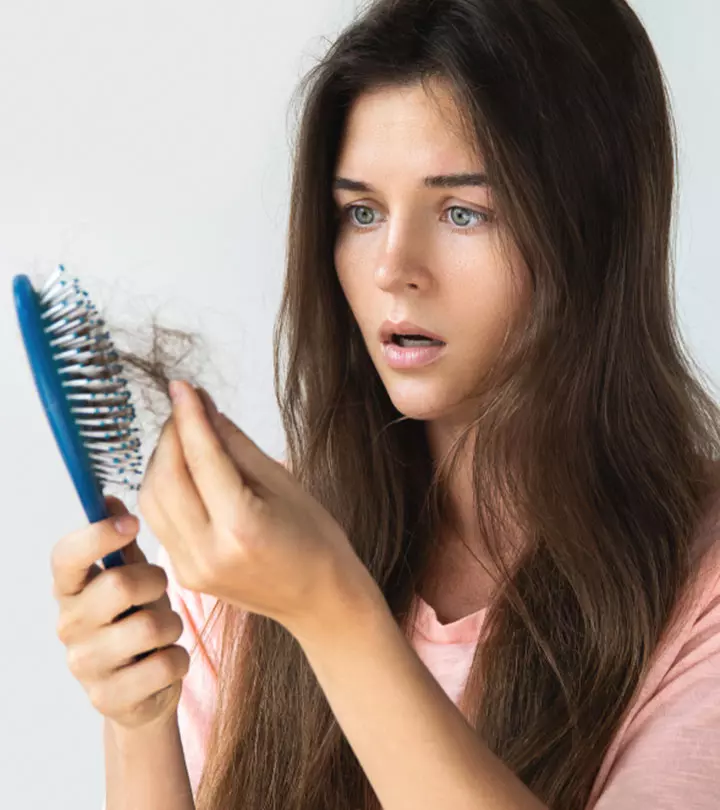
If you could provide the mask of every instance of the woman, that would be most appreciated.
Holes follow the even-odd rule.
[[[338,686],[283,623],[187,586],[164,547],[158,560],[168,575],[170,601],[185,622],[180,644],[193,653],[177,710],[196,808],[331,810],[414,807],[479,807],[620,810],[716,807],[720,783],[720,559],[717,524],[719,415],[684,352],[674,317],[670,236],[675,162],[671,115],[660,66],[641,22],[623,0],[376,0],[341,34],[307,78],[292,186],[287,273],[276,335],[276,385],[294,479],[338,522],[417,657],[443,689],[436,695],[407,664],[407,683],[377,691],[363,732],[360,703],[367,698],[370,663],[359,654]],[[449,731],[459,708],[473,733],[474,747]],[[392,711],[403,692],[417,697],[417,716]],[[392,333],[433,335],[415,342]],[[378,734],[378,706],[388,719]]]

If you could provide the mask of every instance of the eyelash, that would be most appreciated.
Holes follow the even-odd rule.
[[[356,203],[352,203],[342,207],[340,214],[345,219],[349,221],[352,228],[359,231],[369,230],[371,226],[361,226],[354,223],[350,218],[350,213],[353,209],[360,208],[364,208],[375,211],[371,206]],[[492,213],[487,211],[479,212],[472,209],[461,206],[451,206],[444,211],[460,210],[478,217],[485,217],[485,221],[481,224],[487,224],[493,221],[493,217]],[[475,226],[462,228],[458,227],[451,228],[454,232],[464,235],[473,233],[481,227],[481,225],[473,225]]]

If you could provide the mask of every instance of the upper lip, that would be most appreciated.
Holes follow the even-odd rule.
[[[412,334],[426,336],[432,339],[446,342],[443,337],[423,327],[408,321],[394,322],[387,320],[381,325],[379,332],[381,342],[389,342],[394,334],[402,334],[407,335]]]

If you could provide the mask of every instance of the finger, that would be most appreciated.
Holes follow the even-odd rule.
[[[69,662],[72,672],[83,681],[93,681],[105,677],[114,671],[131,663],[137,654],[171,644],[181,636],[183,628],[182,617],[155,604],[145,604],[143,608],[117,622],[89,626],[79,633],[75,633],[70,641]]]
[[[124,503],[119,498],[112,496],[105,496],[106,505],[108,516],[121,516],[129,513],[129,511]],[[84,583],[83,590],[105,569],[96,563],[93,563],[88,569]],[[138,549],[136,540],[133,540],[128,546],[122,546],[123,556],[126,561],[130,561],[128,557],[128,550],[133,546]]]
[[[210,418],[211,422],[215,420],[219,415],[219,411],[214,401],[204,387],[198,386],[196,389],[198,394],[202,401],[209,418]]]
[[[171,414],[161,428],[155,447],[152,451],[148,460],[146,467],[145,476],[149,473],[153,465],[157,450],[164,435],[171,424],[173,418]]]
[[[127,545],[137,533],[139,523],[137,517],[133,516],[134,525],[128,534],[119,534],[114,527],[112,518],[99,521],[65,536],[54,546],[51,563],[54,586],[53,594],[56,598],[79,593],[92,578],[98,574],[92,569],[97,560]]]
[[[122,548],[123,558],[126,563],[132,563],[147,562],[146,556],[140,548],[136,538]],[[120,499],[113,496],[105,496],[106,505],[108,510],[108,514],[112,516],[121,516],[125,514],[129,514],[127,507]],[[93,567],[97,569],[97,573],[93,572],[93,575],[88,578],[88,582],[92,580],[99,573],[103,570],[98,566]]]
[[[105,502],[108,515],[118,516],[130,513],[123,501],[116,497],[112,496],[105,496]]]
[[[146,514],[149,520],[160,521],[166,529],[170,528],[173,534],[176,534],[176,519],[172,516],[182,516],[182,534],[198,534],[205,531],[210,522],[210,517],[200,494],[187,467],[174,418],[170,418],[155,449],[155,458],[153,469],[146,474],[141,490],[146,490],[145,497],[149,496],[152,501],[151,514]],[[168,536],[168,532],[155,525],[155,534],[158,538]]]
[[[99,578],[88,587],[86,591],[76,597],[78,601],[77,613],[78,617],[84,616],[90,626],[99,626],[117,621],[119,616],[132,607],[140,607],[155,603],[167,596],[168,574],[160,565],[145,563],[143,564],[131,564],[109,572],[107,577]]]
[[[261,496],[269,491],[268,485],[278,480],[278,470],[282,467],[276,461],[268,456],[251,440],[249,436],[236,425],[224,414],[218,410],[213,400],[204,388],[198,386],[197,391],[198,396],[205,405],[209,420],[223,447],[246,484],[257,494]]]
[[[126,564],[139,563],[143,563],[148,561],[146,556],[137,543],[137,539],[133,539],[129,544],[122,549],[124,559]]]
[[[205,411],[202,400],[193,387],[184,381],[174,381],[173,386],[177,385],[181,396],[173,402],[173,412],[176,422],[179,447],[190,474],[209,513],[214,520],[232,519],[236,500],[227,494],[245,493],[250,497],[254,496],[228,453]]]
[[[280,466],[262,451],[250,438],[227,417],[220,412],[214,422],[214,428],[228,455],[247,484],[259,495],[269,494],[273,489],[271,485],[278,482],[277,472]]]
[[[63,643],[68,644],[88,634],[90,630],[112,623],[125,611],[132,606],[139,606],[159,602],[166,595],[167,581],[167,574],[160,566],[147,564],[141,565],[129,564],[120,568],[114,568],[92,582],[79,594],[61,599],[61,610],[57,628],[57,635]]]

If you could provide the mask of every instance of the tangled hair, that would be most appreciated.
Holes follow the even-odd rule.
[[[637,16],[623,0],[376,0],[361,11],[301,82],[304,100],[294,155],[286,273],[274,338],[275,390],[285,434],[288,464],[298,480],[338,521],[381,589],[401,629],[411,637],[416,596],[433,575],[440,527],[451,520],[447,483],[465,445],[471,449],[478,528],[504,579],[489,606],[460,708],[488,746],[552,810],[584,809],[604,755],[692,581],[701,552],[692,541],[718,487],[719,408],[702,383],[676,326],[671,238],[677,159],[669,96],[653,46]],[[403,417],[393,405],[371,360],[337,278],[333,257],[337,223],[330,188],[348,110],[361,93],[376,88],[422,84],[430,96],[436,78],[447,83],[491,183],[494,205],[532,274],[533,298],[527,322],[507,338],[477,400],[476,417],[443,460],[432,460],[423,422]],[[218,602],[211,618],[224,624],[217,710],[195,806],[201,810],[378,810],[378,801],[295,638],[275,621]],[[528,542],[511,566],[506,566],[499,547],[511,520]],[[166,391],[164,363],[126,355],[123,361],[143,368]]]

